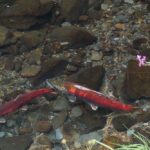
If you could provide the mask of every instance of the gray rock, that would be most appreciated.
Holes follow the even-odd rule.
[[[56,100],[53,102],[53,107],[52,105],[53,111],[62,111],[68,109],[69,105],[69,101],[64,97],[60,96],[58,96]]]
[[[56,129],[63,125],[63,124],[65,121],[67,117],[67,112],[65,111],[60,112],[57,116],[56,115],[52,121],[53,128]]]
[[[96,61],[100,61],[101,60],[103,56],[102,52],[100,52],[92,51],[91,58],[91,60]]]
[[[92,132],[91,132],[87,134],[84,134],[79,137],[79,142],[83,145],[87,144],[88,142],[89,141],[94,140],[101,141],[103,136],[103,132],[100,130]]]
[[[73,107],[70,113],[70,117],[73,118],[80,117],[82,114],[83,113],[81,108],[78,106],[74,107]]]
[[[7,134],[5,132],[1,131],[0,134],[0,138],[2,138]]]
[[[114,20],[116,22],[125,23],[129,22],[129,20],[128,16],[124,15],[119,15],[115,17]]]
[[[71,26],[72,26],[70,22],[63,22],[61,25],[62,27]]]
[[[109,6],[106,4],[101,4],[101,9],[103,10],[107,10]]]
[[[33,77],[37,75],[40,71],[41,70],[41,66],[35,65],[25,65],[27,66],[23,66],[21,73],[21,76],[24,77]]]
[[[15,125],[15,121],[13,120],[8,120],[7,122],[7,126],[10,128],[14,126]]]
[[[81,116],[77,118],[74,119],[76,125],[76,129],[77,127],[79,131],[80,129],[80,133],[85,133],[83,134],[88,133],[90,132],[93,131],[100,129],[101,129],[105,126],[106,122],[106,118],[104,117],[98,117],[100,116],[93,114],[95,113],[87,112],[85,113]]]
[[[123,2],[123,0],[114,0],[113,3],[117,6],[121,5]]]
[[[0,149],[3,150],[16,150],[16,148],[19,150],[26,150],[30,145],[32,141],[32,139],[30,135],[27,135],[23,136],[17,136],[5,138],[0,139]]]
[[[63,137],[63,135],[60,129],[58,127],[55,131],[56,135],[56,140],[61,140]]]

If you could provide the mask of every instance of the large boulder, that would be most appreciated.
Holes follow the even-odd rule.
[[[150,66],[144,66],[140,67],[138,66],[138,62],[135,60],[130,60],[128,64],[128,66],[127,68],[125,80],[123,90],[125,98],[130,99],[138,99],[144,97],[150,97]]]
[[[50,12],[52,9],[54,5],[54,2],[51,0],[17,0],[9,7],[7,7],[1,11],[0,16],[0,24],[2,24],[6,26],[6,27],[18,29],[27,29],[39,22],[40,19],[38,17],[42,16]]]
[[[51,40],[55,40],[59,42],[68,42],[68,48],[78,48],[86,46],[92,44],[92,43],[97,41],[97,38],[93,35],[87,31],[81,28],[72,26],[68,26],[64,27],[61,27],[57,28],[52,31],[50,36]]]
[[[76,73],[70,76],[69,76],[67,80],[71,82],[74,82],[82,85],[95,90],[99,90],[100,87],[103,81],[103,78],[105,73],[105,69],[101,66],[97,66],[93,67],[87,68],[82,69]]]

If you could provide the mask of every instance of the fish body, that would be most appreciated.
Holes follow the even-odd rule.
[[[90,103],[94,104],[95,105],[104,107],[117,110],[130,111],[134,109],[134,106],[125,104],[118,101],[118,100],[110,98],[106,96],[101,93],[90,89],[79,85],[74,83],[69,82],[65,82],[67,83],[64,83],[64,86],[69,94],[79,97],[85,100]]]
[[[5,115],[11,112],[13,112],[19,108],[20,107],[25,105],[31,101],[35,98],[43,95],[49,93],[53,93],[54,91],[53,89],[47,88],[43,88],[41,89],[33,90],[33,91],[22,94],[18,96],[16,96],[18,97],[14,99],[9,101],[10,102],[3,103],[5,104],[0,105],[0,116]]]

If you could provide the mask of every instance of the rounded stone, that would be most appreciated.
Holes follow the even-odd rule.
[[[35,126],[36,131],[41,132],[47,132],[51,129],[51,125],[49,121],[45,120],[41,120],[43,121],[38,121]]]

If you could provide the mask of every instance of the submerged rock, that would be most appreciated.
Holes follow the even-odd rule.
[[[62,126],[65,121],[67,117],[67,112],[65,111],[60,112],[57,116],[55,116],[52,122],[53,128],[56,129]]]
[[[100,87],[102,83],[105,72],[105,69],[101,66],[94,66],[96,67],[86,68],[82,69],[76,73],[70,76],[69,76],[67,80],[73,82],[78,83],[82,85],[95,90],[99,90]]]
[[[94,131],[100,129],[102,129],[106,124],[106,117],[100,117],[94,114],[95,113],[90,113],[88,112],[84,114],[83,115],[75,119],[76,129],[77,127],[80,131],[80,132],[85,134],[86,133],[90,133],[88,132]]]
[[[50,35],[50,37],[53,41],[54,40],[61,42],[68,42],[68,48],[78,48],[86,46],[92,44],[92,43],[97,41],[97,38],[90,33],[84,29],[77,27],[71,26],[67,26],[65,27],[57,28],[52,31]]]
[[[56,100],[53,102],[53,106],[52,107],[53,111],[63,111],[69,108],[69,101],[64,97],[58,96]]]
[[[65,66],[66,68],[67,62],[68,61],[58,58],[49,58],[44,60],[43,60],[41,64],[41,68],[42,66],[41,70],[38,75],[33,78],[32,81],[31,81],[34,86],[38,85],[48,78],[51,78],[57,75],[59,75],[63,73],[64,71]]]
[[[130,61],[129,61],[126,73],[126,77],[125,78],[123,90],[124,94],[124,97],[128,99],[138,99],[144,97],[150,97],[150,77],[149,79],[150,71],[150,66],[144,66],[140,67],[138,66],[138,62],[133,60],[132,60]]]
[[[16,38],[13,33],[14,32],[12,32],[8,29],[3,26],[0,26],[0,47],[3,46],[5,46],[9,44],[15,43],[17,39]]]
[[[27,49],[28,51],[34,48],[40,44],[43,40],[45,33],[44,35],[43,31],[30,31],[32,32],[27,32],[23,34],[20,38],[20,43],[21,47],[24,47],[21,49]]]
[[[81,116],[83,112],[82,113],[82,109],[78,106],[74,107],[73,107],[70,113],[70,117],[73,119]]]
[[[27,149],[30,145],[32,141],[32,139],[30,135],[26,135],[24,136],[17,136],[11,137],[0,139],[0,149],[3,150],[16,150],[16,148],[19,150],[23,150]]]
[[[52,9],[54,5],[54,2],[51,0],[16,0],[10,7],[6,7],[0,14],[0,24],[2,24],[6,26],[6,27],[18,29],[27,29],[39,22],[41,18],[38,18],[38,16],[42,16],[50,12]]]
[[[62,0],[60,4],[61,6],[60,14],[61,16],[61,20],[64,20],[73,22],[78,21],[80,15],[81,15],[86,13],[88,8],[88,4],[87,0]]]
[[[35,65],[27,65],[25,66],[24,66],[21,72],[21,76],[24,77],[31,77],[35,76],[40,72],[41,68],[41,66]]]
[[[52,127],[51,123],[47,120],[40,120],[42,121],[38,121],[35,126],[36,131],[39,132],[48,132],[51,128]]]

